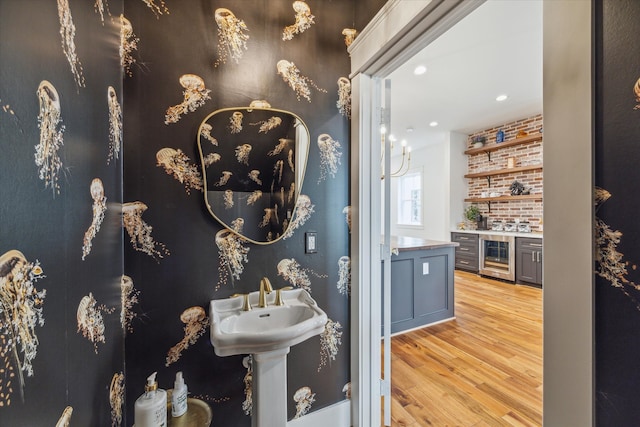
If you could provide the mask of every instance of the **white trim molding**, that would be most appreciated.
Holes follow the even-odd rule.
[[[328,426],[335,427],[350,427],[350,419],[351,405],[349,400],[345,400],[330,406],[308,414],[300,418],[287,422],[287,427],[324,427]]]

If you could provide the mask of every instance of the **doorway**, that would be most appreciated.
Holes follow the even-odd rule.
[[[549,425],[590,425],[590,409],[591,385],[584,380],[592,376],[585,368],[592,365],[590,353],[579,352],[567,345],[567,338],[584,350],[591,347],[591,325],[590,288],[580,290],[580,285],[592,283],[590,251],[565,256],[561,267],[553,256],[545,265],[545,323],[545,420],[560,420]],[[380,254],[375,249],[379,244],[379,219],[371,208],[379,204],[379,186],[371,180],[380,158],[361,143],[354,146],[354,158],[360,160],[353,170],[358,172],[358,179],[353,181],[352,192],[358,201],[358,224],[352,253],[356,255],[354,283],[366,283],[371,286],[358,286],[353,315],[355,328],[352,379],[355,383],[354,425],[379,425],[380,404],[375,385],[380,366],[372,349],[376,346],[375,331],[379,331],[380,318],[371,307],[379,307],[379,278],[375,277],[375,267],[380,261]],[[429,3],[405,2],[394,3],[399,7],[413,9],[407,13],[394,13],[391,7],[382,11],[396,24],[385,27],[398,29],[381,41],[364,40],[352,53],[354,110],[358,115],[353,130],[353,141],[374,141],[372,137],[377,126],[373,118],[376,105],[373,81],[375,76],[384,76],[422,47],[436,38],[477,6],[477,2],[455,2],[442,1]],[[560,143],[545,152],[545,181],[558,176],[561,169],[558,160],[568,158],[567,148],[591,146],[590,97],[591,87],[589,79],[580,78],[551,93],[551,83],[545,83],[545,114],[554,113],[550,120],[545,119],[545,142],[569,134],[568,127],[557,118],[570,116],[579,123],[583,136],[582,143],[575,143],[575,137],[560,148]],[[579,33],[561,43],[555,38],[556,46],[545,45],[545,74],[552,70],[588,70],[591,53],[590,38],[590,9],[584,5],[562,1],[545,3],[545,35],[563,35],[560,17],[581,25]],[[590,164],[583,156],[579,174],[582,180],[558,180],[551,189],[545,191],[545,215],[554,219],[545,221],[545,233],[559,231],[556,221],[567,217],[562,208],[568,203],[577,202],[589,207],[591,196],[590,178],[592,173]],[[575,227],[545,240],[545,253],[561,254],[558,236],[589,242],[592,236],[589,209],[585,209],[585,215],[578,220]],[[568,309],[566,289],[574,290],[581,312],[575,312],[575,304],[569,308],[573,316],[566,322],[566,313],[558,313],[559,306]],[[558,57],[569,47],[579,49],[581,61],[569,64]],[[564,282],[563,290],[550,286],[558,280]],[[567,185],[573,185],[571,196],[567,197]],[[575,331],[589,331],[588,337],[581,333],[575,336]],[[567,270],[573,267],[574,276],[568,277]],[[572,363],[566,363],[568,353],[574,358]],[[551,374],[556,378],[550,384],[546,380]],[[572,417],[579,417],[582,422],[568,421]],[[556,156],[548,165],[546,157]],[[566,404],[577,410],[567,412]],[[557,96],[558,92],[565,95],[561,100]]]

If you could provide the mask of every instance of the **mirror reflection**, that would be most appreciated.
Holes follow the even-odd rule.
[[[304,176],[309,147],[309,132],[303,121],[291,112],[269,108],[240,107],[221,109],[208,115],[200,125],[198,143],[203,170],[205,202],[212,216],[228,229],[233,231],[249,241],[259,244],[273,243],[283,237],[292,218]]]

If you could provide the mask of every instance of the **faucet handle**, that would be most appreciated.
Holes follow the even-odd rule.
[[[242,296],[243,298],[243,303],[242,310],[245,311],[249,311],[252,309],[251,305],[249,301],[249,294],[245,294],[235,293],[236,294],[232,294],[229,298],[233,298]]]
[[[281,291],[285,290],[291,290],[294,288],[290,286],[287,286],[276,290],[276,295],[274,305],[279,306],[283,306],[284,304],[283,299],[282,301]]]
[[[259,297],[259,307],[263,308],[267,306],[266,298],[265,294],[270,294],[273,290],[272,286],[268,278],[267,277],[263,277],[260,282]]]

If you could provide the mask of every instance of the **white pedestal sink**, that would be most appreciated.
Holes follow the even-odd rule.
[[[275,291],[267,296],[267,307],[258,308],[259,292],[249,293],[248,300],[253,308],[247,312],[243,310],[243,296],[211,301],[210,307],[211,329],[211,340],[215,353],[219,356],[246,354],[253,354],[253,406],[252,427],[282,427],[286,425],[287,413],[286,360],[290,347],[322,332],[327,321],[327,317],[306,290],[300,289],[281,291],[283,305],[275,306]]]

